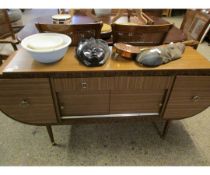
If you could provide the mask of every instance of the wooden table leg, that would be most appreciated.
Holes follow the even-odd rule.
[[[55,143],[53,134],[51,125],[46,125],[47,131],[51,141],[52,145],[56,145],[56,143]]]
[[[170,120],[166,120],[164,126],[161,136],[161,138],[163,138],[164,139],[168,131],[169,126],[170,122]]]

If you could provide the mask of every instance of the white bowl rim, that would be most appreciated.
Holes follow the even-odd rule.
[[[71,15],[69,14],[55,14],[57,15],[53,15],[52,18],[52,19],[57,20],[67,20],[71,18]]]
[[[70,45],[72,41],[70,37],[67,35],[59,33],[36,33],[38,34],[34,34],[29,36],[25,38],[21,41],[21,46],[28,51],[40,53],[48,53],[50,52],[59,50],[64,48]],[[67,41],[65,44],[64,44],[58,47],[46,49],[47,50],[38,50],[32,49],[28,47],[27,46],[26,44],[27,40],[33,37],[39,36],[41,35],[53,35],[60,36],[68,40]]]

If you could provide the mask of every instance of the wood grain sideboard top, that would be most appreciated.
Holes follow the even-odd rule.
[[[127,60],[122,58],[115,60],[110,57],[104,65],[100,67],[87,67],[83,65],[76,59],[75,54],[75,47],[70,47],[63,59],[58,62],[51,64],[44,64],[36,62],[30,55],[30,54],[23,49],[18,50],[2,71],[3,76],[9,75],[33,73],[32,74],[44,73],[42,74],[49,73],[64,73],[93,72],[121,72],[125,71],[140,72],[150,72],[152,71],[157,73],[160,72],[171,72],[176,71],[180,72],[185,71],[192,71],[196,72],[203,71],[207,72],[206,74],[210,75],[210,62],[204,57],[191,47],[186,47],[185,51],[182,58],[160,66],[152,68],[142,66],[138,64],[133,61]]]

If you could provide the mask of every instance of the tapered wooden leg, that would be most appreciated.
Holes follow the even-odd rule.
[[[55,143],[53,134],[51,125],[48,125],[46,126],[48,134],[50,138],[52,145],[56,145],[56,143]]]
[[[170,120],[166,120],[164,126],[161,136],[161,138],[163,138],[164,139],[168,131],[169,126],[170,122]]]
[[[12,46],[15,51],[18,50],[17,46],[15,45],[17,44],[12,44]]]

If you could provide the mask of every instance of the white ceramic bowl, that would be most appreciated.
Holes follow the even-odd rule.
[[[38,33],[25,38],[22,40],[21,45],[24,49],[28,51],[35,60],[42,63],[52,63],[57,61],[61,59],[65,54],[68,49],[68,47],[71,43],[71,38],[68,36],[63,34],[55,33]]]
[[[53,23],[58,24],[70,24],[71,20],[71,15],[67,14],[57,14],[52,16],[53,22]]]

